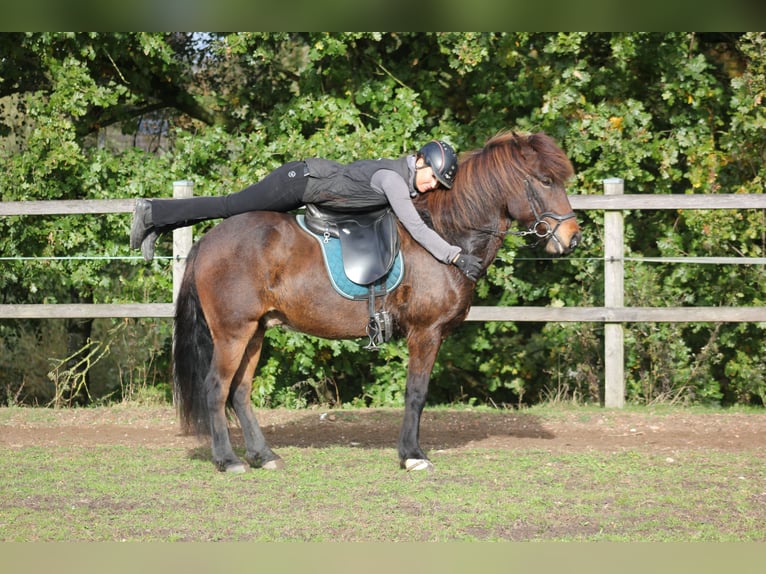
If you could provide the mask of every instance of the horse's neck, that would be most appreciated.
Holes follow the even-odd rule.
[[[484,214],[484,218],[469,226],[454,227],[446,216],[441,216],[444,221],[440,220],[439,214],[433,215],[427,208],[419,210],[425,223],[441,235],[444,239],[452,244],[460,246],[464,251],[472,253],[483,258],[488,257],[494,258],[502,245],[504,236],[511,223],[508,218],[498,214],[494,217],[490,214]]]
[[[494,260],[503,244],[504,237],[508,227],[508,223],[504,221],[500,222],[488,222],[477,224],[476,228],[464,231],[455,235],[451,242],[461,247],[464,251],[472,254],[486,261],[490,261]]]
[[[476,241],[473,251],[475,255],[482,256],[486,260],[493,261],[503,244],[504,237],[509,228],[510,223],[507,219],[503,218],[498,221],[494,222],[494,225],[485,233],[477,234]]]

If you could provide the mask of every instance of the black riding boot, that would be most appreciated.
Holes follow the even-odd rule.
[[[140,247],[144,258],[147,262],[152,260],[154,255],[154,246],[158,233],[153,223],[151,201],[143,199],[138,199],[134,210],[130,236],[130,245],[131,249],[136,249]]]
[[[220,197],[195,197],[180,199],[157,199],[151,200],[141,199],[137,200],[131,229],[130,244],[132,249],[141,248],[144,259],[148,262],[152,260],[154,256],[155,244],[159,234],[164,233],[202,221],[217,218],[224,218],[230,215],[226,208],[224,198]]]

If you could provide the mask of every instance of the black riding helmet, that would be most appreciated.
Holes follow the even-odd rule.
[[[436,177],[441,184],[448,189],[452,187],[458,166],[457,155],[452,146],[441,140],[431,140],[418,151],[418,157],[422,157],[427,165],[432,168]]]

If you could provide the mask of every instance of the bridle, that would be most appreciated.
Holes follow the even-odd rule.
[[[538,238],[535,245],[552,238],[559,243],[556,233],[563,222],[576,217],[573,211],[563,215],[559,215],[549,211],[540,212],[544,208],[537,192],[530,182],[531,176],[527,175],[524,181],[527,198],[535,220],[527,231],[517,232],[508,232],[505,234],[519,235],[523,236],[534,235]],[[557,223],[552,228],[551,225],[545,218],[552,219]]]
[[[525,231],[516,231],[510,230],[502,232],[486,229],[478,229],[478,231],[482,231],[499,236],[504,236],[509,235],[526,237],[527,236],[535,236],[537,240],[532,244],[523,247],[535,247],[551,238],[561,245],[556,233],[563,222],[576,217],[575,213],[572,211],[563,215],[559,215],[549,211],[542,211],[544,207],[539,195],[530,181],[532,175],[527,175],[524,180],[525,190],[528,201],[535,220]],[[554,227],[545,218],[554,220],[556,222]]]

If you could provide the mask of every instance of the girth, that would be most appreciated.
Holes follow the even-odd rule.
[[[305,226],[315,233],[323,235],[327,242],[331,236],[340,240],[343,265],[346,276],[356,284],[368,286],[369,320],[367,331],[370,341],[367,349],[378,349],[378,344],[389,340],[392,333],[392,326],[389,314],[384,310],[376,311],[376,296],[380,295],[378,282],[390,272],[399,251],[399,238],[396,219],[391,208],[387,207],[368,212],[341,212],[307,203],[304,218]],[[382,295],[386,292],[383,284]]]

